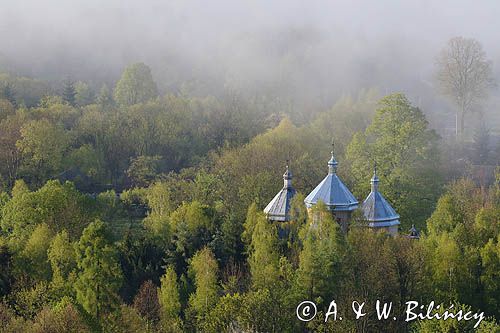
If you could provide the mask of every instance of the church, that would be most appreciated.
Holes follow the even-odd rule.
[[[398,234],[398,230],[400,223],[400,217],[389,203],[379,191],[379,181],[375,165],[373,177],[370,179],[371,185],[371,191],[361,205],[337,174],[338,163],[334,156],[334,151],[332,148],[331,157],[327,164],[328,166],[328,172],[324,179],[319,183],[305,199],[304,202],[310,216],[313,218],[311,209],[320,202],[323,202],[339,224],[344,233],[348,232],[353,211],[360,208],[367,223],[367,227],[377,230],[384,231],[394,236]],[[290,213],[291,201],[296,192],[292,185],[292,174],[287,163],[286,170],[283,176],[284,183],[282,188],[269,203],[265,208],[264,212],[270,221],[285,222],[290,220]],[[411,234],[414,239],[418,238],[418,231],[412,226]]]

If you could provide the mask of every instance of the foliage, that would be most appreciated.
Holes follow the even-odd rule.
[[[153,323],[159,321],[160,310],[160,306],[157,293],[157,288],[151,280],[147,280],[147,281],[143,283],[134,299],[133,306],[140,315],[145,319]]]
[[[161,286],[158,292],[158,296],[160,307],[160,317],[162,330],[166,332],[180,332],[182,328],[182,322],[179,317],[181,310],[178,282],[177,281],[177,276],[173,267],[169,266],[161,279]]]
[[[218,266],[213,253],[206,247],[196,253],[190,261],[190,275],[193,279],[196,290],[189,298],[189,305],[195,316],[197,322],[203,322],[204,319],[208,314],[210,310],[218,301],[218,292],[219,288],[218,283]]]
[[[463,135],[465,124],[465,116],[476,109],[481,104],[488,93],[488,89],[494,84],[494,80],[491,67],[491,62],[487,60],[481,44],[477,40],[461,37],[454,37],[449,40],[447,47],[442,50],[437,60],[438,67],[437,72],[437,78],[441,86],[442,92],[452,100],[458,109],[456,123],[456,136]]]
[[[356,133],[347,149],[347,157],[350,163],[350,172],[356,181],[354,192],[357,196],[366,196],[370,185],[369,180],[376,162],[381,191],[400,215],[403,222],[403,228],[407,230],[413,223],[420,228],[424,226],[424,220],[432,211],[432,204],[437,198],[440,192],[440,173],[434,166],[438,163],[437,146],[438,137],[434,131],[428,128],[428,123],[423,114],[418,108],[412,106],[405,96],[401,94],[395,94],[384,97],[380,102],[373,121],[364,133],[360,132]],[[424,206],[422,202],[429,203]]]
[[[116,250],[110,241],[108,232],[104,223],[98,220],[85,228],[79,241],[75,247],[77,258],[78,275],[74,287],[76,291],[76,298],[88,314],[99,319],[101,315],[115,309],[119,302],[117,293],[122,281],[122,273],[117,258]]]
[[[259,212],[256,218],[257,220],[253,232],[250,246],[251,250],[248,261],[252,278],[252,285],[254,289],[271,288],[275,285],[278,279],[278,265],[279,259],[277,234],[276,229],[265,217],[263,213]]]
[[[64,81],[63,86],[62,97],[64,101],[65,102],[72,106],[76,106],[76,98],[77,92],[75,88],[74,82],[70,79],[68,79]]]
[[[138,63],[130,65],[126,68],[116,86],[114,93],[114,98],[118,104],[125,105],[131,105],[147,101],[156,97],[158,93],[156,85],[152,77],[150,68],[146,65],[142,63]]]

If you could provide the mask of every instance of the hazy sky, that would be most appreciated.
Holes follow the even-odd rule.
[[[202,77],[207,80],[264,86],[271,82],[283,82],[290,94],[311,92],[311,98],[375,85],[387,90],[399,89],[417,95],[431,83],[436,55],[451,37],[459,35],[475,38],[481,42],[497,73],[500,60],[500,35],[499,31],[500,1],[493,0],[473,1],[458,0],[420,1],[383,0],[373,1],[299,1],[293,0],[265,1],[149,0],[145,1],[107,0],[72,1],[68,0],[0,0],[0,64],[4,69],[26,75],[58,80],[67,75],[90,81],[114,81],[127,63],[142,61],[150,65],[162,91],[177,89],[181,82]]]

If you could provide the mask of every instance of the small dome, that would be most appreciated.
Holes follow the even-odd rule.
[[[351,211],[356,209],[358,205],[358,201],[340,179],[336,173],[337,166],[338,164],[334,157],[334,153],[332,149],[332,156],[328,163],[329,173],[304,200],[305,204],[309,208],[321,201],[325,203],[328,209],[335,211]]]
[[[368,222],[370,227],[384,227],[398,225],[400,224],[399,216],[378,190],[379,179],[376,173],[376,167],[374,174],[371,180],[371,192],[364,201],[362,205],[363,214]]]
[[[282,189],[275,196],[264,209],[264,212],[269,220],[278,221],[289,221],[290,219],[289,213],[291,205],[291,201],[296,193],[295,189],[292,186],[292,174],[287,164],[285,173],[283,174],[284,184]]]

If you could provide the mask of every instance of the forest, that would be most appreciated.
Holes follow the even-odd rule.
[[[129,61],[120,73],[79,70],[67,73],[49,62],[44,73],[34,61],[31,76],[23,59],[0,53],[0,333],[111,332],[444,332],[500,332],[500,134],[498,70],[480,40],[466,37],[449,37],[433,56],[432,87],[406,90],[407,77],[400,87],[356,82],[346,91],[323,85],[324,77],[313,83],[286,70],[300,68],[302,49],[279,53],[293,45],[303,45],[316,36],[308,29],[284,34],[283,42],[270,52],[284,72],[253,82],[248,73],[235,76],[228,70],[185,73],[179,59],[169,58],[178,72],[170,71],[170,82],[145,61]],[[308,212],[303,200],[327,173],[333,140],[339,175],[360,202],[370,193],[370,179],[376,164],[381,192],[400,216],[399,236],[371,230],[360,209],[356,210],[346,234],[322,202]],[[407,301],[441,304],[440,314],[451,304],[462,311],[484,312],[485,317],[476,329],[474,321],[442,320],[405,321],[403,310]],[[282,174],[289,166],[297,192],[291,203],[291,221],[271,222],[262,210],[283,186]],[[375,301],[392,302],[396,320],[379,320],[374,310],[359,319],[349,309],[355,300],[375,310]],[[319,310],[314,319],[306,322],[297,319],[296,307],[305,300],[313,301]],[[343,320],[325,320],[330,301],[335,300]],[[419,239],[407,237],[412,227],[419,231]]]

